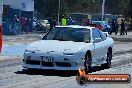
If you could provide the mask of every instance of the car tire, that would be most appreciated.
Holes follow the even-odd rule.
[[[85,57],[84,64],[85,69],[84,69],[86,73],[90,72],[92,68],[91,63],[92,63],[91,54],[90,53],[86,53]]]
[[[112,53],[113,52],[109,49],[108,49],[106,62],[106,67],[109,68],[111,67]]]

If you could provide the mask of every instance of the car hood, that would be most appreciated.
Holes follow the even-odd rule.
[[[83,46],[84,48],[87,43],[83,42],[77,42],[69,41],[65,41],[51,40],[41,40],[36,42],[35,42],[31,44],[27,47],[27,50],[35,51],[37,54],[37,52],[40,53],[56,53],[60,54],[64,53],[62,54],[67,53],[65,54],[70,53],[77,53],[81,48],[82,50]]]

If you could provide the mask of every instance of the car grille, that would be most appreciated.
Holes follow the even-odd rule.
[[[32,60],[26,60],[25,63],[27,64],[36,65],[40,65],[40,62],[42,66],[53,67],[54,66],[53,62],[47,62],[41,61],[43,62]],[[71,64],[67,62],[55,62],[56,64],[56,66],[63,67],[71,67]]]
[[[53,65],[54,67],[53,62],[44,62],[43,60],[42,65],[42,66],[46,66],[53,67]]]
[[[71,64],[67,62],[56,62],[57,67],[58,66],[65,67],[71,67]]]
[[[36,65],[40,65],[40,61],[30,60],[26,60],[26,64],[31,64]]]

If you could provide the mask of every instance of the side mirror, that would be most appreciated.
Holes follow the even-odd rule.
[[[109,33],[108,35],[108,32],[103,32],[106,37],[108,37]]]
[[[43,36],[44,35],[39,35],[38,38],[40,40],[42,40]]]
[[[93,41],[93,43],[97,43],[102,41],[102,39],[100,38],[95,38]]]

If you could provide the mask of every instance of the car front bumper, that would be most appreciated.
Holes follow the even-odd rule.
[[[73,67],[60,67],[56,66],[52,67],[48,67],[44,66],[36,65],[25,64],[24,63],[23,68],[29,68],[36,69],[40,69],[47,70],[45,69],[50,70],[78,70],[79,66]]]
[[[84,56],[82,55],[77,56],[79,55],[75,56],[58,56],[56,57],[55,55],[54,61],[44,61],[43,59],[39,58],[41,56],[37,57],[35,55],[35,58],[34,57],[30,59],[25,58],[27,57],[26,55],[23,60],[24,64],[23,62],[23,68],[27,68],[40,69],[47,69],[62,70],[78,70],[79,67],[84,68]],[[64,61],[64,58],[69,58],[69,61]],[[34,59],[36,58],[38,58],[38,59]]]

